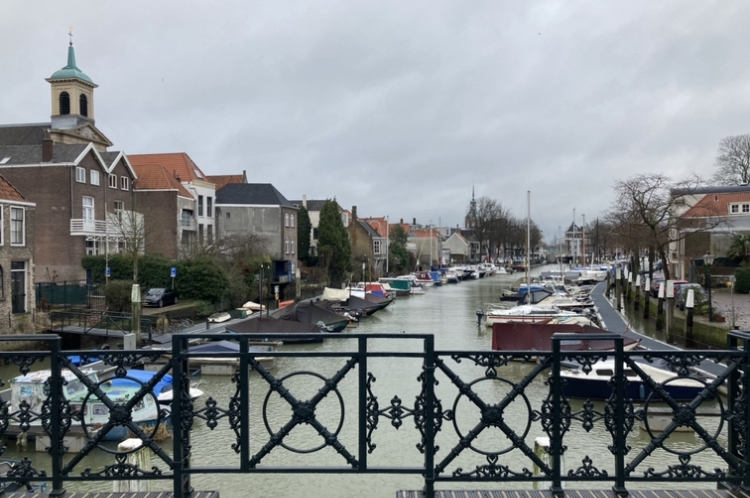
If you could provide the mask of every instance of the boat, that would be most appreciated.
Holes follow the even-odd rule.
[[[158,372],[145,370],[129,369],[126,373],[126,377],[122,378],[114,378],[110,379],[113,385],[118,386],[132,386],[139,387],[151,381]],[[153,390],[159,404],[164,405],[169,405],[173,398],[173,377],[166,373],[154,387]],[[189,390],[189,395],[191,400],[195,400],[205,393],[195,387],[191,386]],[[190,348],[191,353],[194,348]]]
[[[496,323],[509,322],[540,322],[545,323],[553,318],[581,316],[573,311],[562,310],[553,306],[527,305],[514,306],[508,309],[490,309],[485,312],[485,322],[486,326],[491,327]]]
[[[255,316],[226,326],[227,332],[240,334],[244,333],[257,335],[259,341],[275,340],[283,340],[284,343],[315,342],[322,342],[326,334],[322,333],[320,329],[316,324],[306,323],[288,320],[283,320],[262,316]],[[309,334],[309,336],[304,338],[285,338],[284,336],[289,334]]]
[[[562,351],[614,351],[614,341],[597,340],[592,342],[585,337],[591,334],[612,334],[615,338],[615,333],[593,326],[572,324],[513,322],[493,323],[492,332],[492,349],[498,351],[529,351],[552,352],[552,336],[557,333],[574,333],[579,335],[580,339],[562,341],[561,347]],[[634,349],[641,343],[640,339],[632,338],[625,338],[623,348],[627,351]]]
[[[394,292],[396,296],[405,296],[410,294],[411,290],[411,282],[405,279],[395,278],[389,278],[387,279],[381,278],[381,281],[388,284]]]
[[[63,369],[60,374],[65,384],[63,392],[71,407],[71,411],[80,415],[82,424],[90,435],[110,422],[109,409],[103,400],[89,390],[83,382],[71,370]],[[11,380],[11,410],[17,411],[22,403],[27,403],[32,411],[42,413],[43,405],[46,399],[45,389],[52,372],[47,369],[20,375]],[[144,386],[127,372],[125,377],[115,377],[101,382],[93,370],[83,370],[87,379],[98,386],[106,397],[114,404],[127,404]],[[140,402],[133,406],[130,416],[133,422],[142,427],[152,427],[158,424],[170,424],[170,418],[162,416],[156,398],[159,392],[154,392],[154,396],[144,395]],[[105,441],[120,441],[128,437],[131,428],[125,425],[113,425],[101,439]],[[29,423],[31,425],[41,425],[41,418]]]
[[[323,301],[315,303],[308,300],[299,302],[276,310],[270,313],[271,318],[298,322],[317,325],[320,329],[329,332],[341,332],[346,328],[349,322],[349,318],[335,312],[331,307],[329,303]]]
[[[612,358],[595,363],[589,372],[585,372],[579,365],[561,370],[561,375],[564,380],[562,386],[564,397],[598,400],[605,400],[610,398],[613,389],[612,380],[615,373],[615,362]],[[669,370],[660,368],[639,358],[636,362],[644,374],[663,386],[668,395],[677,401],[689,401],[695,399],[703,390],[706,386],[703,382],[694,378],[680,377],[675,373]],[[625,397],[634,400],[649,400],[656,401],[661,399],[642,379],[632,368],[625,364],[623,368],[624,374],[628,381],[625,386]]]

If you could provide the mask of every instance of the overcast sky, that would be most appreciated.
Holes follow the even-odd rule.
[[[357,205],[359,214],[462,227],[472,192],[497,200],[521,219],[526,217],[526,192],[531,190],[531,216],[550,242],[572,222],[575,208],[578,223],[595,219],[610,206],[614,182],[639,173],[660,172],[679,180],[692,174],[711,175],[718,144],[724,136],[750,133],[750,2],[722,0],[536,1],[377,0],[252,1],[92,0],[1,0],[0,13],[0,123],[44,122],[50,116],[49,85],[44,79],[65,65],[69,26],[73,26],[78,66],[100,86],[96,91],[96,125],[115,143],[114,149],[132,153],[187,152],[206,174],[235,174],[246,170],[250,182],[271,183],[289,199],[336,199],[345,209]]]

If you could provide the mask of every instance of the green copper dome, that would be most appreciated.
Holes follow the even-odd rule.
[[[94,85],[92,80],[76,66],[74,47],[71,44],[68,49],[68,58],[66,66],[52,74],[49,80],[78,79],[88,83]]]

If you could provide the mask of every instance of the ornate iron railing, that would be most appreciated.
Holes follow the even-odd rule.
[[[614,352],[563,350],[573,335],[555,335],[553,352],[435,351],[433,335],[391,334],[334,334],[326,338],[331,347],[270,352],[251,348],[258,335],[231,335],[239,344],[239,353],[190,353],[188,339],[227,339],[226,334],[175,335],[170,359],[149,382],[136,381],[141,388],[124,402],[111,399],[106,393],[109,380],[92,378],[85,367],[74,366],[55,335],[2,337],[0,341],[39,341],[46,351],[0,352],[3,362],[27,374],[48,360],[50,372],[42,399],[7,399],[0,411],[0,435],[21,431],[49,435],[49,474],[25,457],[7,477],[26,484],[49,480],[53,495],[81,481],[168,480],[177,498],[190,494],[193,475],[282,473],[411,474],[423,478],[425,495],[432,498],[436,486],[468,486],[477,482],[519,487],[542,486],[558,493],[575,486],[610,486],[619,494],[627,494],[628,486],[701,483],[708,482],[746,488],[750,485],[750,463],[747,448],[750,414],[747,392],[750,358],[750,333],[731,333],[727,350],[695,351],[623,351],[622,339],[616,339]],[[175,379],[171,409],[172,439],[156,442],[157,427],[146,427],[133,419],[133,409],[142,405],[156,384],[168,373]],[[599,368],[603,359],[614,359],[605,401],[574,400],[569,390],[574,383],[563,375],[567,364],[576,363],[584,372]],[[190,371],[207,356],[237,365],[236,373],[204,398],[190,400]],[[155,461],[150,468],[141,468],[105,441],[109,433],[124,427],[144,444]],[[89,351],[114,370],[114,377],[128,377],[128,370],[156,359],[161,351]],[[667,380],[649,376],[643,362],[665,361],[677,374]],[[64,458],[67,436],[82,433],[86,444],[71,458]],[[107,419],[95,427],[86,417],[95,403],[106,405]],[[657,433],[649,421],[657,401],[668,422]],[[673,444],[680,428],[691,428],[696,436],[688,443]],[[716,377],[701,377],[696,371],[709,362],[720,365]],[[75,382],[85,387],[85,400],[66,398]],[[210,440],[212,458],[202,458],[207,434],[222,434]],[[697,386],[688,397],[675,395],[680,384]],[[548,437],[549,446],[534,447],[538,437]],[[284,335],[285,340],[309,339],[311,335]],[[84,466],[85,457],[96,457],[97,467]],[[161,411],[159,425],[167,422],[168,411]],[[586,338],[612,341],[611,334]],[[635,396],[628,390],[642,382]],[[269,367],[269,357],[278,363]]]

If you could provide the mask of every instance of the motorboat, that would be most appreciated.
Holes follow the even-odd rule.
[[[614,359],[608,359],[595,363],[588,373],[580,366],[561,370],[561,375],[564,380],[562,387],[564,396],[571,398],[605,400],[611,398],[613,387],[612,380],[615,374],[616,363]],[[694,400],[706,386],[702,381],[694,378],[682,377],[667,369],[660,368],[644,360],[638,359],[636,364],[645,374],[663,387],[668,395],[677,401]],[[657,400],[661,399],[641,377],[626,363],[623,368],[626,379],[625,392],[626,398],[633,400]]]
[[[575,312],[561,309],[554,306],[547,306],[529,304],[512,307],[508,309],[490,309],[485,312],[485,324],[489,327],[496,323],[511,322],[526,322],[535,323],[539,322],[546,323],[549,319],[554,318],[580,316],[580,314]]]

